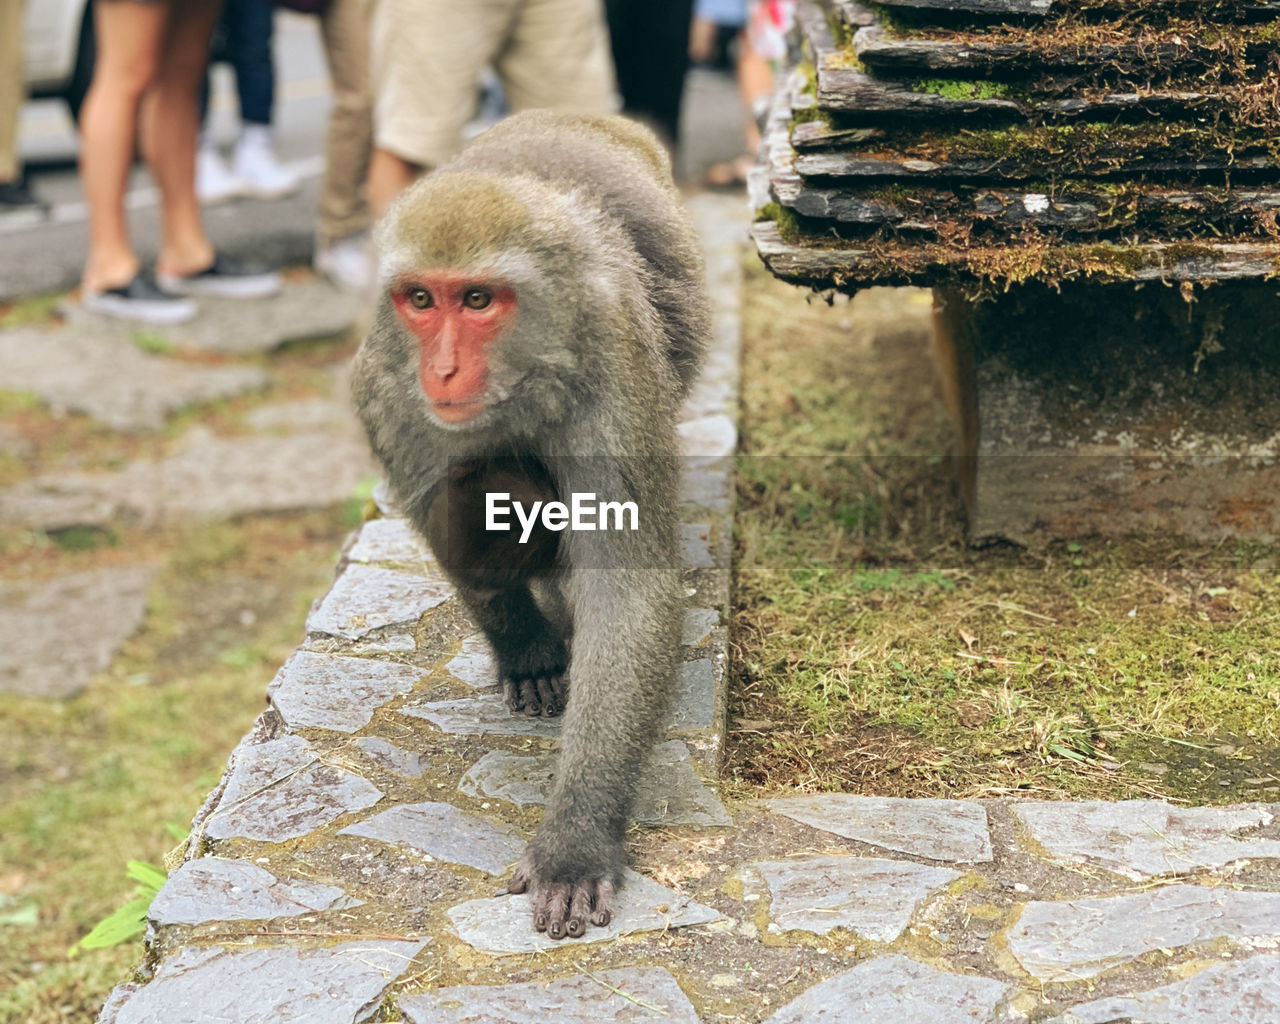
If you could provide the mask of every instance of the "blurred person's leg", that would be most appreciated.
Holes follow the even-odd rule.
[[[272,128],[275,92],[275,76],[272,46],[275,8],[269,0],[226,0],[227,7],[225,20],[228,34],[228,46],[235,77],[239,102],[241,129],[232,164],[234,173],[244,184],[246,193],[263,198],[277,198],[296,190],[301,185],[298,175],[281,164],[276,154]]]
[[[522,0],[375,0],[370,27],[374,104],[374,147],[369,166],[368,191],[373,214],[380,217],[398,193],[425,171],[452,157],[462,146],[462,129],[475,110],[481,70],[493,62]]]
[[[548,108],[564,111],[597,114],[611,113],[614,107],[614,71],[610,55],[609,38],[597,0],[528,0],[495,64],[512,109]]]
[[[319,17],[331,82],[332,100],[326,143],[326,162],[318,215],[316,267],[339,284],[354,288],[366,288],[372,279],[371,255],[365,234],[369,225],[369,207],[366,189],[373,134],[373,101],[370,83],[368,14],[366,0],[332,0]]]
[[[209,46],[220,5],[206,0],[170,0],[171,19],[164,37],[153,86],[148,92],[141,109],[141,136],[143,152],[160,190],[163,221],[163,239],[157,263],[157,273],[185,275],[207,266],[213,261],[214,250],[204,228],[195,191],[195,159],[199,127],[198,98],[207,62]]]
[[[243,298],[265,297],[277,293],[282,285],[278,274],[249,269],[217,252],[205,231],[195,189],[195,163],[199,126],[198,99],[219,4],[210,0],[170,0],[172,15],[164,40],[155,80],[141,107],[143,150],[160,189],[163,224],[162,244],[156,266],[156,280],[167,293],[189,295],[212,295]]]
[[[18,157],[19,116],[26,96],[23,70],[23,24],[24,0],[0,0],[0,210],[41,205],[25,187]]]
[[[211,51],[199,96],[199,117],[201,129],[196,158],[196,190],[199,201],[204,204],[214,204],[239,196],[244,192],[244,184],[234,173],[220,151],[216,140],[208,127],[208,109],[213,86],[212,71],[214,63],[229,62],[227,23],[233,14],[233,4],[231,0],[223,6],[221,17],[215,28],[211,45]]]
[[[93,292],[127,285],[137,274],[141,265],[128,238],[123,199],[136,148],[138,115],[142,99],[153,78],[170,9],[164,3],[144,3],[133,0],[99,0],[94,5],[97,52],[93,78],[81,110],[81,177],[89,211],[89,249],[83,279],[85,290]]]
[[[680,106],[689,58],[688,50],[694,0],[673,0],[657,4],[642,0],[605,0],[612,51],[624,113],[643,121],[659,132],[671,148],[678,142]]]

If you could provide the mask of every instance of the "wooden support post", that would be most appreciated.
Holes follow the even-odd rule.
[[[961,482],[974,544],[1003,539],[1033,545],[1058,538],[1166,529],[1199,538],[1280,539],[1280,284],[1227,282],[1200,288],[1064,285],[1060,291],[1030,283],[980,303],[969,302],[957,288],[935,290],[937,349],[959,438]]]

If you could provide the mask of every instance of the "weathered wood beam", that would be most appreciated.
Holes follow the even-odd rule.
[[[1133,73],[1154,73],[1167,77],[1181,70],[1199,70],[1221,59],[1218,51],[1200,45],[1193,39],[1149,39],[1128,43],[1078,44],[1030,35],[1020,41],[998,41],[902,38],[890,35],[877,23],[859,29],[853,37],[852,48],[859,61],[872,71],[882,75],[915,75],[938,73],[968,78],[996,74],[1007,78],[1047,72],[1089,74],[1110,66]],[[1257,42],[1249,47],[1245,59],[1257,65],[1274,46]]]
[[[930,286],[1000,278],[1009,246],[976,247],[966,250],[889,243],[807,243],[786,241],[776,221],[757,221],[750,230],[761,258],[776,276],[813,289],[851,292],[874,285],[907,285]],[[1088,279],[1102,283],[1123,281],[1177,283],[1240,280],[1266,280],[1277,275],[1280,250],[1266,243],[1154,243],[1134,246],[1058,245],[1046,250],[1047,272],[1027,272],[1027,278]]]
[[[1081,172],[1077,154],[1067,151],[1054,155],[1042,154],[995,157],[983,154],[941,156],[927,159],[889,152],[849,153],[798,152],[793,167],[804,178],[857,179],[881,179],[889,181],[986,183],[1047,180],[1078,177]],[[1117,151],[1114,158],[1100,158],[1095,162],[1092,176],[1104,181],[1150,173],[1194,181],[1210,173],[1217,175],[1230,171],[1280,172],[1280,160],[1264,152],[1221,153],[1195,158],[1180,157],[1166,149],[1147,152],[1137,150]]]
[[[1191,228],[1195,235],[1273,232],[1280,207],[1280,191],[1170,190],[1139,183],[1121,185],[1106,193],[1087,181],[1059,183],[1052,195],[1040,192],[966,186],[957,190],[923,187],[896,190],[889,196],[872,191],[810,185],[792,170],[773,181],[775,200],[805,217],[861,225],[887,225],[930,232],[996,227],[1015,233],[1028,226],[1056,231],[1067,230],[1092,233],[1139,231],[1148,236],[1181,237]]]
[[[891,8],[910,8],[951,13],[956,11],[991,16],[1032,16],[1043,17],[1061,5],[1052,0],[876,0],[883,6]]]

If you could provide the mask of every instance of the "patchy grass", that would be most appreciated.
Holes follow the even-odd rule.
[[[225,767],[226,757],[262,708],[266,683],[299,641],[309,602],[327,587],[345,526],[335,512],[257,517],[165,534],[120,534],[112,546],[67,547],[45,543],[10,552],[5,576],[37,576],[110,564],[149,562],[158,566],[144,626],[81,696],[62,702],[7,698],[0,726],[0,899],[38,908],[35,924],[0,926],[0,1023],[93,1022],[111,986],[127,979],[141,956],[141,941],[67,957],[70,946],[127,898],[133,886],[123,873],[126,860],[160,861],[175,842],[167,826],[185,827]]]
[[[112,986],[128,978],[142,956],[141,941],[67,955],[72,945],[128,898],[135,884],[123,874],[127,860],[158,862],[175,843],[169,827],[185,827],[223,771],[227,756],[261,710],[267,682],[300,640],[308,605],[331,583],[336,553],[368,496],[362,493],[336,508],[308,514],[254,516],[179,530],[143,532],[123,522],[102,530],[78,526],[56,532],[0,529],[0,579],[33,580],[102,566],[150,564],[156,567],[145,623],[85,692],[65,702],[6,697],[0,723],[0,1024],[92,1024]],[[133,340],[146,351],[199,364],[248,363],[266,368],[271,382],[266,391],[181,411],[159,432],[119,435],[80,415],[55,416],[36,396],[0,391],[0,426],[12,441],[12,453],[0,457],[0,487],[56,470],[115,470],[138,458],[163,458],[192,427],[227,436],[245,433],[248,414],[265,403],[333,394],[338,369],[354,351],[356,338],[320,339],[241,359],[171,347],[162,335],[138,331]],[[60,295],[0,308],[2,326],[48,321]]]
[[[963,510],[949,474],[950,428],[929,352],[929,295],[919,290],[876,290],[830,308],[752,268],[745,296],[744,420],[736,533],[735,650],[728,767],[741,792],[795,788],[923,796],[1028,793],[1099,797],[1161,795],[1201,802],[1280,797],[1280,550],[1258,546],[1200,544],[1161,536],[1064,544],[1037,553],[1006,546],[973,551],[963,543]]]

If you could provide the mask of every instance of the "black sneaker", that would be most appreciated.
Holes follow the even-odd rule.
[[[248,267],[231,257],[218,253],[209,267],[202,271],[186,275],[174,275],[157,272],[156,279],[160,288],[173,295],[198,295],[233,298],[261,298],[279,294],[283,281],[278,273]]]
[[[0,182],[0,213],[12,211],[33,211],[44,212],[49,209],[49,204],[35,196],[23,182],[16,181]]]
[[[160,290],[148,271],[139,271],[127,285],[100,291],[84,290],[80,305],[86,310],[106,316],[153,324],[174,324],[191,320],[198,312],[197,304],[191,299],[172,295]]]

